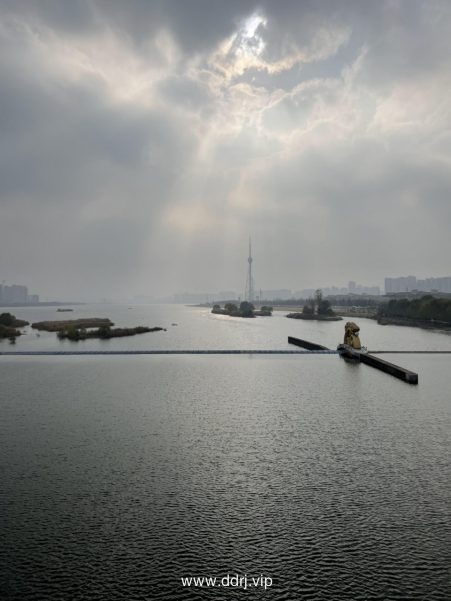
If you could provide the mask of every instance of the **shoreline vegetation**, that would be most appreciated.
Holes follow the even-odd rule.
[[[430,295],[426,295],[422,297],[410,300],[406,299],[392,299],[387,303],[380,306],[376,318],[379,325],[395,325],[419,327],[429,329],[451,329],[451,300],[442,298],[437,298]]]
[[[80,318],[82,319],[68,320],[62,320],[44,321],[32,323],[31,328],[51,332],[57,332],[70,327],[79,328],[110,327],[115,324],[108,318]]]
[[[424,329],[430,329],[451,330],[451,323],[432,319],[430,320],[423,320],[406,318],[384,317],[378,317],[376,320],[378,324],[384,326],[389,325],[393,325],[414,327],[418,327]]]
[[[336,315],[329,315],[331,316],[314,314],[315,315],[307,315],[303,313],[296,312],[294,313],[290,313],[286,315],[287,318],[307,320],[324,321],[339,321],[343,319],[343,317]]]
[[[314,297],[307,299],[303,307],[302,312],[298,312],[290,313],[286,316],[287,318],[307,320],[324,321],[338,321],[343,319],[342,317],[335,314],[329,301],[323,298],[322,290],[317,289]]]
[[[59,339],[62,340],[79,341],[94,338],[105,340],[112,338],[130,336],[159,331],[166,331],[166,329],[161,327],[153,327],[139,326],[131,328],[111,328],[115,325],[109,318],[82,318],[73,320],[63,320],[36,322],[32,324],[31,328],[52,332],[56,332]]]
[[[139,326],[132,328],[111,328],[108,326],[102,326],[96,329],[88,330],[84,328],[78,328],[71,326],[61,330],[56,334],[60,340],[67,339],[71,341],[78,341],[93,338],[98,338],[104,340],[112,338],[128,336],[132,336],[145,333],[160,331],[166,331],[166,329],[161,327],[151,327]]]
[[[212,309],[211,313],[215,314],[231,316],[232,317],[253,318],[259,316],[272,316],[273,307],[269,306],[263,306],[258,310],[256,310],[253,304],[247,301],[241,302],[239,307],[233,303],[226,303],[222,309],[219,304],[215,304]]]
[[[22,332],[18,329],[30,325],[27,321],[18,319],[13,315],[9,313],[2,313],[0,316],[0,338],[9,338],[12,342],[18,336],[22,335]]]
[[[82,318],[73,320],[63,320],[36,322],[31,325],[33,329],[51,332],[56,332],[59,339],[62,340],[67,339],[73,341],[85,340],[92,338],[98,338],[104,340],[112,338],[122,337],[167,330],[162,327],[151,327],[143,326],[119,328],[111,328],[115,325],[109,318]],[[22,335],[21,331],[16,328],[28,326],[29,322],[17,319],[15,316],[9,313],[4,313],[0,315],[0,339],[7,338],[14,344],[16,337]]]

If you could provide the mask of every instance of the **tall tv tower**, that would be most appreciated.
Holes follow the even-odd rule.
[[[251,250],[251,239],[249,236],[249,246],[248,267],[245,292],[245,300],[252,303],[254,302],[254,284],[252,274],[252,262],[253,262]]]

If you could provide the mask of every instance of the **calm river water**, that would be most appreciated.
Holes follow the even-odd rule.
[[[253,355],[145,356],[0,357],[0,600],[193,600],[197,599],[346,600],[449,600],[451,596],[451,480],[449,474],[451,438],[451,355],[387,355],[383,357],[419,373],[419,386],[411,386],[363,365],[352,365],[333,355],[273,356]],[[118,325],[164,326],[168,331],[109,341],[59,342],[54,334],[28,332],[13,346],[1,341],[0,350],[203,348],[288,349],[287,335],[299,336],[333,347],[341,340],[344,322],[318,323],[291,321],[282,314],[250,320],[211,315],[208,310],[178,306],[82,306],[71,313],[56,313],[54,308],[15,309],[17,317],[32,320],[108,316]],[[411,328],[384,326],[360,319],[362,342],[374,350],[451,350],[451,335]],[[183,586],[182,577],[217,577],[216,586]],[[234,587],[237,575],[244,579]]]

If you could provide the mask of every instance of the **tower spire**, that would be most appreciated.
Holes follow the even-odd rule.
[[[251,238],[249,235],[249,247],[248,266],[246,283],[245,294],[245,300],[249,302],[254,302],[254,285],[252,273],[252,264],[253,260],[252,255]]]

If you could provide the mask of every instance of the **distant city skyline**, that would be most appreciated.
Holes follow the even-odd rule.
[[[297,289],[291,288],[261,289],[257,287],[254,291],[254,302],[267,301],[298,299],[312,297],[317,289],[321,289],[324,296],[357,295],[364,295],[377,296],[385,294],[394,294],[414,292],[430,292],[451,293],[451,276],[418,278],[414,275],[394,277],[385,277],[385,287],[362,285],[351,279],[346,286],[328,285]],[[229,300],[247,300],[245,294],[236,290],[222,290],[218,291],[195,291],[175,292],[165,296],[133,295],[124,295],[120,298],[91,298],[75,297],[67,300],[77,301],[110,302],[118,301],[144,303],[163,302],[195,304],[201,303],[222,302]],[[0,305],[29,304],[37,304],[41,302],[57,302],[62,300],[60,295],[43,299],[38,294],[29,294],[27,285],[6,284],[4,279],[0,286]]]
[[[438,278],[430,277],[419,279],[414,276],[402,276],[395,278],[385,277],[385,287],[362,285],[353,280],[349,281],[347,286],[321,286],[305,288],[297,290],[288,288],[274,289],[255,289],[255,300],[294,300],[313,296],[317,289],[321,289],[324,296],[345,295],[360,295],[377,296],[385,294],[416,291],[421,292],[434,292],[451,293],[451,275]],[[241,294],[235,291],[226,291],[214,292],[177,292],[171,298],[176,302],[196,302],[201,303],[205,302],[222,301],[244,298]]]

